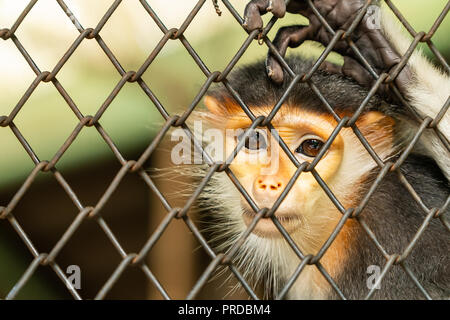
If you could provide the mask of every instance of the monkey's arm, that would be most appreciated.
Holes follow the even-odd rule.
[[[421,117],[429,117],[433,119],[439,114],[446,103],[449,104],[450,94],[450,76],[437,68],[423,55],[421,51],[415,50],[408,61],[407,65],[411,74],[409,80],[402,90],[402,94]],[[425,131],[423,137],[425,144],[429,146],[428,150],[429,154],[438,164],[449,181],[450,181],[450,153],[448,148],[450,140],[450,111],[447,109],[438,124],[438,129],[444,136],[447,141],[447,148],[433,132]],[[386,39],[393,49],[401,55],[405,54],[410,45],[411,41],[405,36],[397,22],[387,14],[382,14],[381,19],[381,23],[383,34]]]
[[[394,82],[402,95],[421,117],[428,116],[434,119],[450,97],[450,79],[448,75],[440,71],[416,49],[407,64],[398,74]],[[352,33],[352,39],[362,54],[377,74],[388,72],[397,65],[409,47],[411,42],[400,29],[398,23],[381,9],[381,19],[380,28],[374,27],[366,15]],[[311,40],[319,42],[326,46],[332,41],[332,36],[322,24],[317,16],[304,0],[292,0],[286,9],[288,12],[299,13],[308,18],[310,22],[308,26],[293,26],[280,28],[273,42],[280,54],[284,56],[288,47],[296,47],[300,45],[306,40]],[[347,29],[366,2],[362,0],[315,0],[314,4],[320,13],[334,30]],[[341,68],[326,62],[320,67],[330,72],[338,72],[351,77],[363,86],[370,87],[375,81],[367,69],[362,65],[354,52],[345,40],[339,40],[333,49],[344,56],[344,63]],[[277,7],[277,16],[281,18],[284,14],[280,8],[282,0],[253,0],[246,7],[244,25],[249,31],[262,27],[261,15],[273,7]],[[450,178],[450,165],[448,148],[434,135],[426,130],[423,139],[427,151],[438,163],[449,180]],[[274,55],[270,51],[266,63],[268,75],[276,83],[282,82],[284,77],[283,70]],[[450,112],[446,112],[437,126],[448,142],[450,138]],[[379,90],[385,94],[390,92],[387,85],[382,85]]]

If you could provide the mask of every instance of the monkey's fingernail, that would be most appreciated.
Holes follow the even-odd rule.
[[[245,29],[246,28],[248,27],[248,19],[249,18],[245,17],[242,25]]]
[[[267,12],[269,12],[273,10],[273,5],[272,0],[270,0],[269,3],[268,7],[266,9]]]
[[[267,67],[266,70],[269,77],[272,77],[274,73],[271,67]]]

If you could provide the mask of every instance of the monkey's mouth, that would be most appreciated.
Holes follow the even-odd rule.
[[[255,227],[252,232],[259,236],[273,238],[278,237],[282,237],[281,232],[270,218],[261,218],[257,223]],[[298,215],[285,213],[275,213],[275,216],[280,223],[283,227],[288,233],[293,233],[296,229],[300,227],[301,223],[301,219]],[[256,213],[251,210],[247,208],[243,208],[243,220],[247,227],[249,227],[256,216]]]

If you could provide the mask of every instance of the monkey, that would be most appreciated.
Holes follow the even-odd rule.
[[[266,60],[242,66],[227,76],[228,85],[234,92],[219,86],[211,88],[204,99],[206,110],[195,115],[213,128],[223,133],[225,154],[213,160],[228,159],[238,145],[242,147],[226,165],[244,190],[239,190],[225,172],[214,174],[198,200],[199,213],[213,219],[208,227],[218,250],[226,252],[256,220],[255,204],[258,209],[277,207],[272,217],[261,217],[233,258],[247,279],[262,284],[266,297],[276,297],[293,278],[292,284],[283,299],[361,299],[368,297],[375,299],[450,299],[450,234],[448,215],[450,158],[448,149],[436,138],[432,129],[426,129],[398,168],[387,171],[373,191],[373,185],[380,171],[379,166],[361,141],[358,132],[362,135],[384,164],[396,162],[414,138],[418,125],[410,111],[389,95],[391,88],[386,85],[370,98],[355,123],[355,127],[342,125],[336,134],[338,119],[351,118],[366,97],[374,80],[343,41],[337,44],[336,51],[344,56],[344,66],[325,64],[310,76],[332,109],[327,108],[308,84],[300,81],[291,86],[291,77],[285,73],[271,51]],[[450,79],[416,51],[393,82],[418,114],[434,118],[450,96]],[[300,13],[310,18],[310,26],[280,28],[273,42],[283,57],[288,47],[295,47],[307,40],[315,40],[327,46],[331,38],[320,25],[304,0],[290,1],[287,8],[282,0],[253,0],[246,6],[243,26],[250,31],[262,27],[260,14],[269,11],[281,18],[286,11]],[[409,45],[394,23],[382,13],[381,30],[366,29],[364,18],[354,32],[363,54],[378,73],[390,71],[397,64]],[[317,0],[313,2],[334,28],[345,28],[362,7],[365,1]],[[302,261],[282,234],[276,220],[308,260],[318,254],[349,208],[357,208],[370,191],[370,197],[358,215],[345,220],[331,244],[319,260],[321,267],[307,263],[298,275],[296,271]],[[292,89],[269,125],[252,127],[252,121],[241,103],[247,106],[255,118],[267,117],[288,88]],[[315,62],[296,55],[284,59],[295,74],[307,74]],[[368,270],[375,268],[383,269],[387,264],[387,256],[393,263],[375,289],[370,286]],[[449,137],[450,117],[447,111],[442,117],[438,126],[445,138]],[[303,170],[297,175],[298,164],[311,164],[319,156],[313,171]],[[422,207],[439,209],[439,219],[425,213]],[[339,202],[333,201],[319,181],[319,176]],[[426,228],[410,250],[409,245],[422,227]],[[421,200],[413,200],[408,185]],[[290,151],[291,155],[280,147],[281,140]],[[204,170],[193,171],[193,175],[204,176]],[[420,290],[414,282],[418,282],[425,291]],[[251,199],[244,197],[241,191],[245,192]]]
[[[316,255],[338,223],[342,215],[310,172],[302,172],[274,214],[304,254]],[[256,128],[229,166],[234,175],[259,208],[271,208],[289,183],[297,169],[267,128]],[[401,183],[396,172],[388,172],[359,216],[389,254],[403,253],[427,216]],[[272,121],[273,126],[300,163],[312,162],[338,123],[306,83],[298,83],[294,87],[282,107]],[[356,208],[367,193],[377,176],[377,165],[357,137],[351,128],[343,128],[317,165],[316,170],[345,208]],[[369,291],[367,284],[369,266],[383,267],[387,262],[356,219],[348,219],[320,261],[347,299],[363,299]],[[256,282],[264,280],[264,289],[273,290],[266,295],[275,297],[301,262],[270,218],[262,218],[244,243],[235,260],[249,278],[254,277]],[[243,234],[252,222],[256,214],[224,172],[213,176],[200,199],[201,216],[213,216],[209,226],[220,250],[224,250]],[[439,219],[432,219],[411,253],[405,261],[432,298],[448,298],[450,293],[450,231]],[[409,121],[407,114],[399,106],[387,104],[379,96],[373,96],[356,125],[383,162],[398,160],[403,146],[410,141],[412,135],[403,133]],[[264,63],[260,61],[237,69],[229,78],[229,83],[256,116],[267,116],[289,85],[288,80],[278,87],[267,77]],[[434,160],[427,155],[412,152],[399,169],[428,208],[441,208],[448,199],[450,191],[448,181]],[[313,82],[320,84],[321,92],[341,117],[353,114],[359,104],[367,95],[367,90],[347,78],[320,70],[311,77]],[[198,115],[217,130],[243,130],[250,127],[252,122],[226,89],[214,88],[204,100],[208,110]],[[307,264],[286,296],[290,299],[338,299],[338,295],[317,268]],[[396,265],[387,274],[372,299],[416,299],[424,298],[401,267]],[[286,61],[296,74],[306,72],[312,65],[312,61],[291,55]],[[226,150],[232,153],[243,133],[232,135],[224,133]],[[278,162],[278,167],[274,172],[270,172],[271,162]],[[441,215],[448,217],[448,207]],[[205,174],[198,172],[199,178]]]

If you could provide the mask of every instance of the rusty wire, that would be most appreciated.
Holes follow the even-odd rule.
[[[400,266],[426,298],[431,298],[404,260],[423,232],[430,219],[440,219],[449,233],[450,227],[442,215],[450,201],[450,195],[441,208],[427,208],[399,169],[401,165],[425,129],[432,128],[449,151],[449,143],[436,126],[450,106],[449,98],[435,119],[416,117],[420,123],[416,136],[396,162],[382,161],[355,125],[356,120],[369,99],[383,83],[388,83],[409,110],[414,111],[402,97],[392,81],[407,61],[411,53],[419,43],[426,43],[444,69],[450,73],[450,67],[432,42],[432,37],[450,9],[450,0],[428,32],[416,32],[390,0],[384,0],[414,39],[408,51],[390,73],[376,74],[349,37],[368,8],[369,0],[348,30],[333,30],[317,10],[311,0],[307,1],[333,38],[307,74],[294,74],[267,36],[277,20],[274,16],[262,30],[249,33],[247,38],[224,70],[211,72],[183,34],[207,0],[199,0],[179,28],[168,28],[146,0],[139,0],[143,8],[162,32],[161,39],[142,65],[137,71],[126,71],[101,37],[101,30],[122,1],[115,0],[95,28],[84,28],[63,0],[56,1],[79,32],[78,37],[51,71],[41,71],[14,33],[38,0],[31,0],[11,28],[0,29],[0,37],[5,41],[12,41],[37,76],[9,115],[0,115],[0,127],[11,129],[35,165],[23,184],[8,203],[0,207],[0,219],[7,219],[35,258],[5,299],[14,299],[40,265],[49,265],[67,287],[74,299],[82,298],[72,286],[56,261],[59,253],[84,220],[94,219],[123,259],[97,294],[96,299],[103,299],[128,266],[138,266],[166,300],[171,298],[145,262],[146,256],[171,222],[175,219],[182,219],[212,260],[186,298],[193,300],[219,265],[227,266],[252,299],[258,299],[257,295],[232,262],[234,255],[262,217],[270,217],[300,260],[296,270],[275,298],[282,299],[306,265],[315,265],[341,298],[346,299],[343,293],[322,265],[320,261],[348,219],[356,219],[386,260],[381,278],[394,266]],[[261,125],[274,130],[271,122],[296,82],[306,82],[339,123],[325,145],[329,146],[342,128],[350,127],[379,167],[379,172],[373,184],[358,206],[351,208],[344,207],[314,169],[326,149],[322,151],[312,163],[300,163],[279,136],[277,138],[281,147],[297,168],[296,172],[272,208],[259,208],[239,182],[229,167],[230,160],[224,163],[215,163],[195,137],[186,121],[213,82],[221,82],[229,91],[252,121],[251,129]],[[278,220],[274,213],[297,179],[304,172],[311,172],[342,215],[335,229],[315,256],[303,253]],[[188,214],[189,210],[215,172],[225,172],[256,213],[255,219],[227,253],[214,251]],[[394,170],[398,175],[399,179],[426,214],[423,224],[404,252],[390,253],[386,251],[366,224],[361,214],[369,199],[386,174]],[[102,216],[102,209],[126,174],[138,174],[157,196],[168,213],[138,253],[126,252]],[[205,176],[183,208],[172,207],[143,167],[144,162],[149,158],[172,127],[181,127],[204,157],[209,167]],[[50,172],[69,196],[79,213],[50,252],[39,252],[14,216],[14,210],[18,203],[41,171]],[[129,160],[124,157],[99,122],[102,116],[126,82],[137,82],[154,106],[165,119],[165,123],[150,144],[137,160]],[[96,205],[89,206],[83,204],[56,166],[60,159],[83,129],[94,126],[122,166]],[[51,160],[40,160],[13,120],[41,82],[52,82],[76,117],[79,123]],[[256,117],[227,81],[227,76],[250,45],[254,40],[265,43],[292,79],[292,83],[267,117]],[[338,116],[312,80],[311,76],[341,38],[345,39],[360,60],[377,80],[352,118]],[[81,43],[90,40],[96,41],[120,75],[120,80],[95,115],[83,115],[57,78],[58,73]],[[182,115],[170,114],[141,77],[169,41],[180,41],[207,79],[192,102]],[[242,27],[243,19],[228,0],[221,0],[224,6]],[[370,298],[374,292],[372,288],[366,298]],[[214,1],[214,6],[219,14],[218,3]]]

